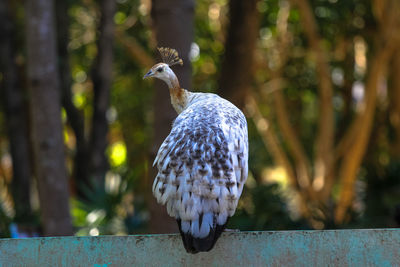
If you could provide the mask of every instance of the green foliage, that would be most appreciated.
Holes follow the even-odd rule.
[[[143,204],[140,198],[136,199],[133,193],[134,183],[134,179],[132,173],[128,171],[124,172],[123,177],[116,173],[109,172],[106,176],[104,185],[94,183],[89,190],[86,186],[86,200],[71,199],[73,226],[77,229],[76,235],[95,235],[120,234],[137,233],[146,229],[145,226],[147,219],[147,213],[143,208]]]
[[[261,185],[258,185],[253,188],[246,187],[242,196],[237,210],[234,216],[230,220],[228,228],[245,230],[249,231],[262,230],[283,230],[305,228],[308,227],[297,219],[292,219],[289,215],[288,207],[285,200],[282,195],[282,191],[278,184],[265,184]]]
[[[361,205],[363,206],[360,214],[353,223],[355,226],[366,228],[396,227],[394,216],[396,206],[400,204],[400,181],[399,177],[400,171],[400,162],[397,160],[393,160],[384,168],[376,167],[378,168],[371,168],[371,166],[367,166],[367,170],[364,177],[361,178],[365,185],[362,194],[362,201]]]

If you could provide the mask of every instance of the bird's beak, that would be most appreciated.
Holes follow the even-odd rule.
[[[145,79],[154,75],[154,74],[151,69],[150,71],[149,69],[148,73],[143,76],[143,79]]]

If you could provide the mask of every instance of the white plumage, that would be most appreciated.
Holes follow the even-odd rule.
[[[188,252],[195,253],[199,251],[207,251],[211,249],[225,226],[229,217],[233,216],[248,173],[248,147],[247,124],[243,113],[230,102],[214,94],[206,93],[192,93],[180,88],[175,75],[167,64],[159,63],[153,67],[145,77],[154,76],[166,81],[170,88],[172,104],[179,114],[173,123],[171,132],[164,141],[159,150],[154,162],[159,172],[153,183],[153,193],[159,203],[166,205],[168,214],[177,219],[185,247]]]

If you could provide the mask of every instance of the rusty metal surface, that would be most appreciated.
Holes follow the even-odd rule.
[[[179,235],[104,236],[94,237],[60,237],[17,239],[0,239],[0,267],[17,266],[93,266],[101,267],[118,266],[262,266],[387,266],[400,266],[400,229],[372,229],[369,230],[296,231],[254,232],[224,233],[211,252],[192,255],[186,254]]]

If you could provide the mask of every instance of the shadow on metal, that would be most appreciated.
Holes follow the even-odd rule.
[[[100,267],[119,266],[220,266],[331,266],[400,266],[400,229],[371,229],[369,230],[339,230],[317,231],[288,231],[254,232],[224,233],[211,252],[192,255],[186,253],[179,235],[147,235],[125,236],[73,237],[58,237],[15,239],[0,239],[0,267],[17,266],[89,266]]]

